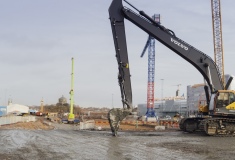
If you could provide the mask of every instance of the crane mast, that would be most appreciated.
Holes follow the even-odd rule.
[[[148,51],[148,81],[147,98],[147,108],[149,109],[153,109],[154,107],[154,86],[155,70],[155,40],[154,38],[150,36],[150,41]]]
[[[142,52],[141,57],[143,57],[145,53],[147,48],[148,48],[148,79],[147,96],[147,109],[146,116],[149,117],[156,117],[156,114],[154,110],[154,88],[155,70],[155,39],[151,36],[149,36],[145,46]],[[155,22],[160,23],[160,14],[154,14],[152,17]]]
[[[217,64],[223,85],[225,86],[224,77],[224,58],[223,49],[222,32],[222,26],[221,13],[221,9],[220,0],[211,0],[212,18],[213,33],[214,51],[214,55],[215,63]]]
[[[72,68],[71,79],[71,83],[70,98],[70,112],[68,117],[68,121],[74,121],[75,116],[74,116],[73,112],[74,102],[74,58],[72,58]]]
[[[182,84],[178,84],[174,86],[177,86],[176,95],[177,98],[179,96],[179,92],[180,90],[179,89],[181,85]]]

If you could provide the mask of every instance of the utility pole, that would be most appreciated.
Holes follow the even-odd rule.
[[[161,84],[161,97],[162,107],[162,111],[163,109],[163,87],[164,79],[161,79],[162,83]]]
[[[112,96],[112,108],[114,108],[113,103],[113,93]]]
[[[5,104],[8,105],[7,102],[6,97],[7,99],[7,89],[5,89]]]

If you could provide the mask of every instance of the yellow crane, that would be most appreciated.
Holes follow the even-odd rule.
[[[72,68],[71,79],[71,83],[70,98],[70,112],[68,116],[68,120],[69,122],[73,122],[75,118],[75,116],[73,112],[74,106],[74,58],[72,58]]]
[[[220,0],[211,0],[211,4],[212,18],[213,34],[214,50],[214,55],[215,63],[217,64],[222,80],[223,86],[225,86],[224,77],[224,58],[223,49],[222,32],[222,28],[221,11],[221,7]]]

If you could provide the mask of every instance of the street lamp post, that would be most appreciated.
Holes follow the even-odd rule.
[[[7,99],[7,89],[5,89],[5,104],[8,105],[7,102],[6,97]]]
[[[114,108],[113,103],[113,93],[112,96],[112,108]]]
[[[162,112],[163,110],[163,87],[164,79],[161,79],[162,83],[161,84],[161,96],[162,108]]]

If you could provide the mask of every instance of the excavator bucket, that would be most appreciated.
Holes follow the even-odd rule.
[[[117,136],[117,132],[119,128],[120,123],[124,118],[130,114],[131,114],[131,111],[127,109],[113,108],[115,109],[111,109],[108,113],[108,118],[110,126],[112,133],[113,136]]]

